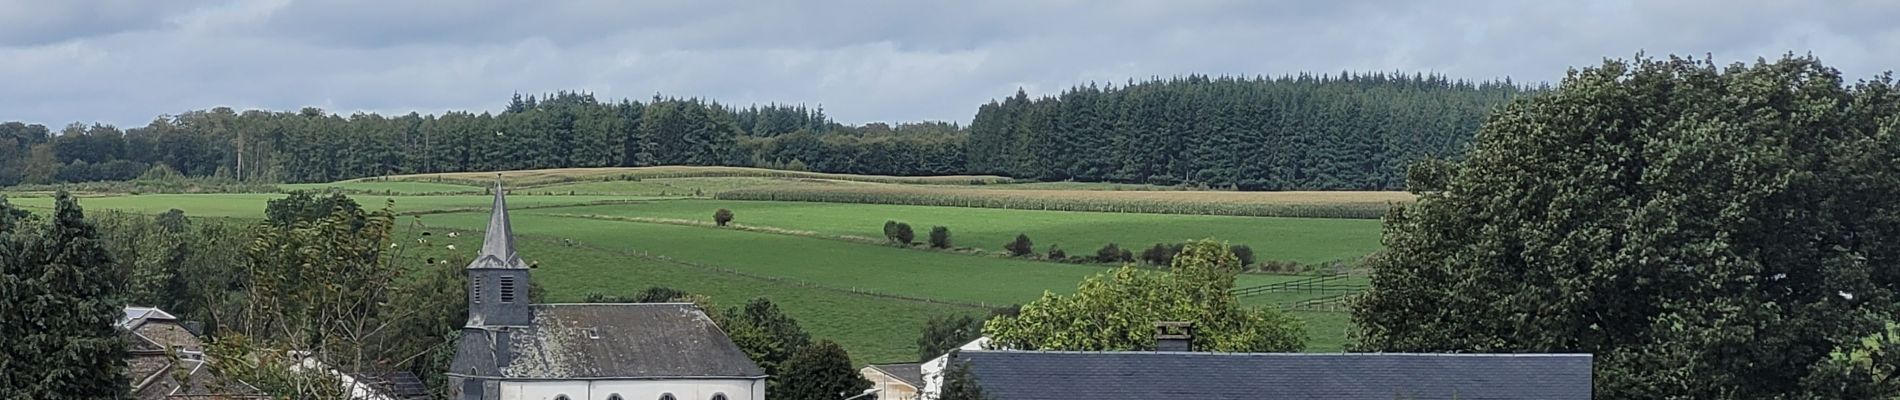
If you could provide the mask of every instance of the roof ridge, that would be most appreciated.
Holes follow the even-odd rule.
[[[697,306],[697,303],[685,302],[666,302],[664,303],[538,303],[530,305],[532,306],[679,306],[684,305]]]

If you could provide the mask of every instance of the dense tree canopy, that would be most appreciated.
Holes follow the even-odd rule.
[[[515,96],[500,113],[455,111],[434,115],[333,114],[314,108],[280,112],[218,108],[159,117],[142,127],[123,129],[109,125],[73,123],[58,130],[17,122],[0,124],[0,184],[103,181],[170,176],[227,178],[247,182],[319,182],[393,174],[582,167],[670,165],[732,165],[859,174],[914,175],[997,173],[1032,179],[1188,184],[1249,189],[1392,189],[1402,184],[1402,164],[1414,159],[1456,155],[1490,107],[1519,95],[1520,89],[1508,83],[1471,83],[1430,76],[1341,74],[1263,79],[1190,77],[1106,87],[1078,87],[1057,96],[1032,100],[1024,93],[979,107],[969,128],[949,122],[838,124],[818,108],[790,105],[735,107],[697,98],[654,97],[643,101],[600,101],[590,94],[562,92],[544,96]]]
[[[0,325],[0,354],[0,392],[11,398],[84,399],[124,399],[128,394],[125,378],[127,346],[116,324],[123,308],[125,282],[113,271],[111,259],[98,234],[72,196],[59,191],[52,219],[33,225],[21,223],[24,219],[0,200],[0,315],[6,318]]]
[[[1019,314],[993,317],[982,330],[993,339],[993,345],[1013,349],[1036,350],[1121,351],[1155,349],[1154,322],[1179,321],[1195,323],[1194,348],[1203,351],[1242,352],[1297,351],[1304,348],[1305,334],[1302,322],[1273,309],[1243,307],[1231,291],[1241,266],[1223,243],[1205,240],[1188,243],[1167,272],[1156,272],[1127,266],[1085,279],[1073,295],[1044,294],[1042,298],[1022,306]]]
[[[1851,85],[1812,57],[1723,67],[1686,59],[1618,61],[1572,72],[1553,93],[1512,103],[1487,120],[1463,162],[1426,164],[1414,170],[1411,187],[1420,201],[1387,215],[1385,252],[1371,261],[1372,287],[1355,310],[1362,350],[1410,352],[1555,352],[1595,354],[1597,396],[1604,398],[1865,398],[1894,396],[1895,346],[1884,333],[1894,321],[1900,272],[1900,141],[1900,97],[1889,75]]]

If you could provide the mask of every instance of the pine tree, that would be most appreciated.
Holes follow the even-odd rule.
[[[1,279],[0,312],[10,322],[0,325],[0,334],[7,338],[0,351],[0,391],[20,398],[63,398],[114,399],[128,396],[125,378],[127,347],[115,323],[122,310],[123,280],[110,270],[111,261],[94,227],[85,220],[83,211],[71,195],[63,191],[57,193],[54,218],[35,232],[23,227],[3,235],[4,275]],[[9,214],[7,207],[0,205],[0,214]]]

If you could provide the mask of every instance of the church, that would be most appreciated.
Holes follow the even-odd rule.
[[[528,297],[530,270],[516,251],[504,193],[498,181],[490,218],[479,254],[467,268],[469,301],[468,321],[462,329],[457,351],[447,374],[454,400],[763,400],[767,376],[705,313],[692,303],[592,304],[532,304]]]

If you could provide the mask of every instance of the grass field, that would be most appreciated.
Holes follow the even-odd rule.
[[[1211,238],[1251,246],[1260,260],[1288,260],[1308,263],[1357,258],[1380,248],[1377,220],[1249,217],[981,209],[919,206],[785,202],[700,200],[696,201],[658,201],[641,203],[532,210],[525,212],[546,215],[594,215],[709,220],[713,211],[722,207],[733,211],[739,224],[812,231],[825,234],[882,238],[882,225],[887,219],[910,223],[920,242],[925,240],[933,224],[950,228],[954,245],[998,251],[1019,233],[1027,233],[1041,252],[1054,243],[1072,255],[1091,255],[1103,245],[1112,242],[1136,252],[1155,243]]]
[[[901,205],[717,200],[689,196],[775,188],[922,189],[1041,201],[1187,198],[1270,205],[1315,203],[1373,204],[1410,199],[1401,193],[1234,193],[1156,190],[1163,187],[1081,183],[969,184],[974,177],[929,178],[780,176],[781,171],[669,168],[525,171],[508,175],[515,224],[524,257],[539,264],[534,277],[552,301],[575,301],[591,293],[630,294],[649,286],[669,286],[705,295],[728,307],[758,296],[771,297],[817,336],[840,341],[858,362],[910,361],[918,329],[930,316],[984,312],[982,306],[1027,302],[1046,291],[1071,292],[1081,278],[1107,270],[1106,266],[1072,265],[912,249],[835,238],[842,235],[880,238],[884,220],[908,221],[922,242],[932,225],[949,226],[958,245],[994,251],[1020,231],[1031,235],[1039,252],[1056,243],[1073,255],[1091,255],[1102,243],[1115,242],[1135,251],[1154,243],[1211,237],[1252,246],[1260,259],[1312,262],[1354,258],[1378,250],[1379,223],[1374,220],[1246,217],[1057,211]],[[428,229],[481,230],[492,198],[481,193],[493,174],[475,173],[434,178],[371,179],[324,184],[284,185],[285,190],[335,188],[344,190],[370,209],[392,199],[398,212],[418,213]],[[178,208],[193,216],[255,218],[277,194],[87,195],[80,201],[88,210],[113,209],[152,213]],[[1351,324],[1343,313],[1293,312],[1308,321],[1311,351],[1339,351]],[[707,221],[715,208],[733,209],[739,223],[781,233],[638,221],[644,219]],[[1248,305],[1269,306],[1318,297],[1326,294],[1276,293],[1243,299]],[[1237,285],[1244,287],[1301,278],[1292,276],[1248,274]],[[52,206],[48,196],[16,197],[11,202],[41,211]],[[464,258],[475,251],[480,235],[466,234],[453,241]],[[445,241],[423,246],[436,256],[449,256]],[[626,174],[641,174],[638,180],[622,180]],[[761,174],[757,176],[720,176],[716,174]]]
[[[387,193],[399,195],[465,193],[480,194],[484,191],[482,187],[458,184],[423,182],[378,181],[344,181],[346,182],[302,184],[283,184],[278,186],[284,191],[301,190],[314,190],[339,189],[352,192],[367,193]]]

